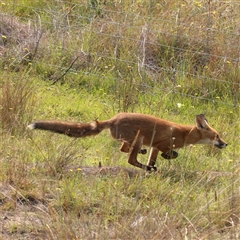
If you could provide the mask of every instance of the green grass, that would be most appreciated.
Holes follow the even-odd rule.
[[[161,4],[156,1],[129,1],[119,2],[87,1],[80,6],[77,1],[64,1],[63,5],[52,1],[21,1],[16,5],[2,1],[0,11],[17,17],[10,20],[3,17],[0,24],[2,31],[0,70],[1,95],[0,100],[2,138],[0,152],[0,192],[1,238],[61,239],[238,239],[240,211],[239,196],[240,125],[239,120],[239,37],[234,31],[236,24],[239,20],[238,5],[226,3],[226,7],[216,2],[199,1],[184,3],[172,0]],[[197,146],[180,149],[178,159],[168,161],[159,157],[157,161],[158,172],[149,174],[130,166],[127,162],[128,155],[119,151],[120,143],[112,139],[107,130],[94,138],[75,139],[47,132],[25,130],[31,121],[42,119],[55,119],[84,122],[107,119],[122,111],[148,113],[177,123],[194,124],[196,114],[204,113],[211,124],[229,144],[226,149],[221,150],[208,146]],[[147,155],[140,155],[139,162],[146,163]],[[5,30],[7,25],[12,34]],[[68,69],[78,56],[70,70]],[[98,168],[100,162],[104,168]]]

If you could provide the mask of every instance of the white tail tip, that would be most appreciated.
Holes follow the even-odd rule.
[[[35,130],[35,123],[33,123],[29,125],[28,124],[27,129],[33,130],[34,128]]]

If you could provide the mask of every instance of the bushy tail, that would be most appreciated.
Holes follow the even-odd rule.
[[[77,137],[75,138],[90,136],[99,134],[104,129],[109,127],[109,125],[107,121],[101,122],[95,121],[91,123],[76,123],[72,122],[56,121],[37,121],[33,123],[26,127],[32,130],[35,129],[46,130],[51,131],[57,133],[64,134],[71,137]]]

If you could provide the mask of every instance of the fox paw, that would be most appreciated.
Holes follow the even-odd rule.
[[[157,167],[153,166],[147,166],[146,170],[149,171],[157,171]]]
[[[178,157],[178,153],[175,151],[170,152],[172,153],[162,153],[161,156],[166,159],[174,159]]]
[[[147,149],[141,149],[140,152],[142,154],[146,154],[147,153]]]

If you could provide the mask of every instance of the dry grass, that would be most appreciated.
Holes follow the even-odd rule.
[[[22,134],[23,131],[25,131],[25,126],[28,121],[29,123],[29,118],[26,113],[29,112],[29,113],[33,111],[35,102],[33,96],[33,87],[28,79],[24,79],[20,76],[15,76],[15,80],[10,80],[9,76],[5,75],[5,79],[2,83],[1,95],[0,99],[1,109],[1,124],[3,132],[9,132],[14,135],[15,134]]]
[[[3,58],[3,62],[2,60],[0,65],[6,69],[9,68],[16,71],[20,71],[21,65],[31,65],[31,63],[36,56],[39,46],[39,42],[41,38],[43,33],[39,26],[37,26],[41,24],[36,22],[34,24],[30,21],[26,23],[21,22],[17,17],[10,15],[2,13],[0,16],[1,21],[0,22],[0,32],[1,36],[0,43],[0,54]]]
[[[77,1],[48,2],[44,1],[25,1],[15,5],[11,2],[0,5],[0,32],[2,36],[0,43],[1,65],[0,88],[1,124],[2,136],[0,160],[0,213],[2,217],[0,236],[4,239],[213,239],[239,239],[240,198],[239,185],[239,130],[239,34],[238,30],[239,16],[239,3],[208,1],[167,1],[160,3],[156,1],[87,1],[81,4]],[[132,111],[148,113],[181,123],[194,123],[194,114],[205,113],[212,124],[230,144],[223,151],[201,146],[183,149],[176,160],[169,161],[158,159],[158,172],[149,174],[126,165],[127,156],[117,151],[118,145],[110,139],[107,132],[93,138],[81,140],[70,140],[65,136],[38,132],[28,133],[25,128],[33,119],[58,119],[88,122],[96,118],[106,119],[120,111]],[[139,156],[141,162],[147,161],[143,156]]]

